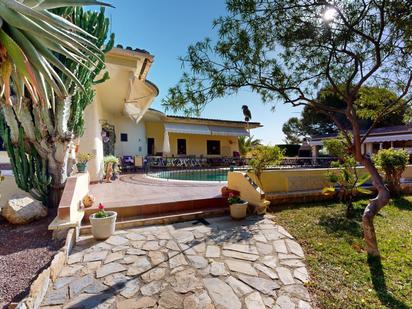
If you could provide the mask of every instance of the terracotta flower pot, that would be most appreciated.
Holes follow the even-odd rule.
[[[230,214],[232,218],[238,220],[243,219],[246,217],[247,213],[248,202],[244,201],[246,202],[241,203],[231,204],[230,207]]]
[[[92,235],[93,235],[95,239],[103,240],[108,238],[113,234],[115,230],[115,226],[117,215],[117,213],[113,211],[106,211],[109,215],[108,217],[102,218],[97,218],[96,219],[95,214],[90,215],[89,219],[91,224],[92,230]]]

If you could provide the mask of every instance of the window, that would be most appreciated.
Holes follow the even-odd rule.
[[[221,153],[220,145],[220,141],[212,140],[208,140],[207,143],[207,154],[210,155],[220,155]]]
[[[177,139],[177,154],[180,155],[186,155],[186,139]]]
[[[120,136],[121,142],[127,142],[128,140],[128,134],[126,133],[121,133]]]

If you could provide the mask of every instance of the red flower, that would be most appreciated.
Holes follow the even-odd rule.
[[[234,197],[234,193],[232,192],[230,192],[229,195],[229,197]]]
[[[99,203],[98,209],[101,210],[105,209],[104,208],[104,205],[101,203]]]

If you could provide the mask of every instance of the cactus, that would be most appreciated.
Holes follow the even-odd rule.
[[[77,92],[73,95],[72,100],[71,111],[69,125],[69,130],[74,133],[75,136],[82,136],[84,132],[84,123],[83,112],[86,107],[93,102],[95,95],[94,87],[92,86],[105,81],[110,78],[108,72],[105,72],[102,77],[98,80],[95,79],[104,68],[104,64],[100,63],[92,70],[87,69],[77,64],[69,59],[64,59],[63,62],[72,72],[76,72],[76,76],[83,85],[85,90],[81,92]],[[108,39],[108,30],[109,24],[108,20],[104,15],[104,8],[99,12],[86,11],[82,8],[66,8],[60,15],[65,16],[72,20],[74,24],[79,25],[89,33],[98,39],[95,43],[97,47],[102,48],[103,52],[105,53],[111,50],[114,44],[114,34],[112,33]]]
[[[47,162],[39,156],[35,149],[28,150],[25,148],[30,147],[24,144],[24,132],[23,127],[19,129],[18,145],[14,145],[11,141],[10,134],[10,129],[5,125],[3,117],[0,117],[0,132],[9,156],[15,178],[16,183],[20,189],[31,193],[36,199],[40,200],[45,204],[47,204],[48,191],[48,187],[51,181],[50,177],[47,173]]]
[[[48,94],[48,104],[32,101],[26,97],[20,100],[15,96],[10,97],[13,104],[7,105],[2,102],[2,111],[0,119],[0,132],[8,152],[17,184],[21,189],[31,193],[34,197],[53,207],[57,207],[67,178],[67,162],[71,145],[75,139],[82,136],[84,132],[84,109],[93,101],[95,94],[93,87],[94,84],[103,82],[109,78],[107,71],[99,80],[95,80],[104,68],[104,64],[88,56],[95,67],[90,69],[60,55],[56,55],[60,60],[77,78],[84,87],[83,91],[63,73],[59,76],[68,90],[69,95],[65,97],[58,97],[50,90]],[[84,10],[80,7],[69,7],[71,8],[56,9],[52,11],[71,21],[88,32],[96,38],[95,45],[106,53],[114,46],[114,34],[109,35],[109,20],[105,17],[103,8],[98,12]]]

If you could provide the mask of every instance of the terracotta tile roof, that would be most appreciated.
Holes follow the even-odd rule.
[[[191,117],[182,116],[172,115],[166,115],[166,117],[171,118],[180,119],[184,119],[209,121],[222,122],[231,123],[242,124],[246,124],[246,122],[244,121],[242,121],[226,120],[209,118]],[[262,126],[261,125],[259,122],[249,122],[250,125]]]
[[[224,120],[222,119],[205,118],[195,117],[180,116],[176,115],[167,115],[160,111],[152,108],[149,108],[149,110],[166,115],[164,116],[168,118],[179,119],[183,119],[205,121],[209,121],[226,123],[241,124],[248,124],[244,121]],[[249,122],[249,125],[258,127],[262,127],[261,123],[257,122]]]
[[[124,45],[118,44],[117,43],[116,48],[120,48],[121,49],[133,51],[141,53],[145,53],[149,55],[151,54],[146,50],[137,48],[133,48],[129,46],[125,47],[122,46]]]

